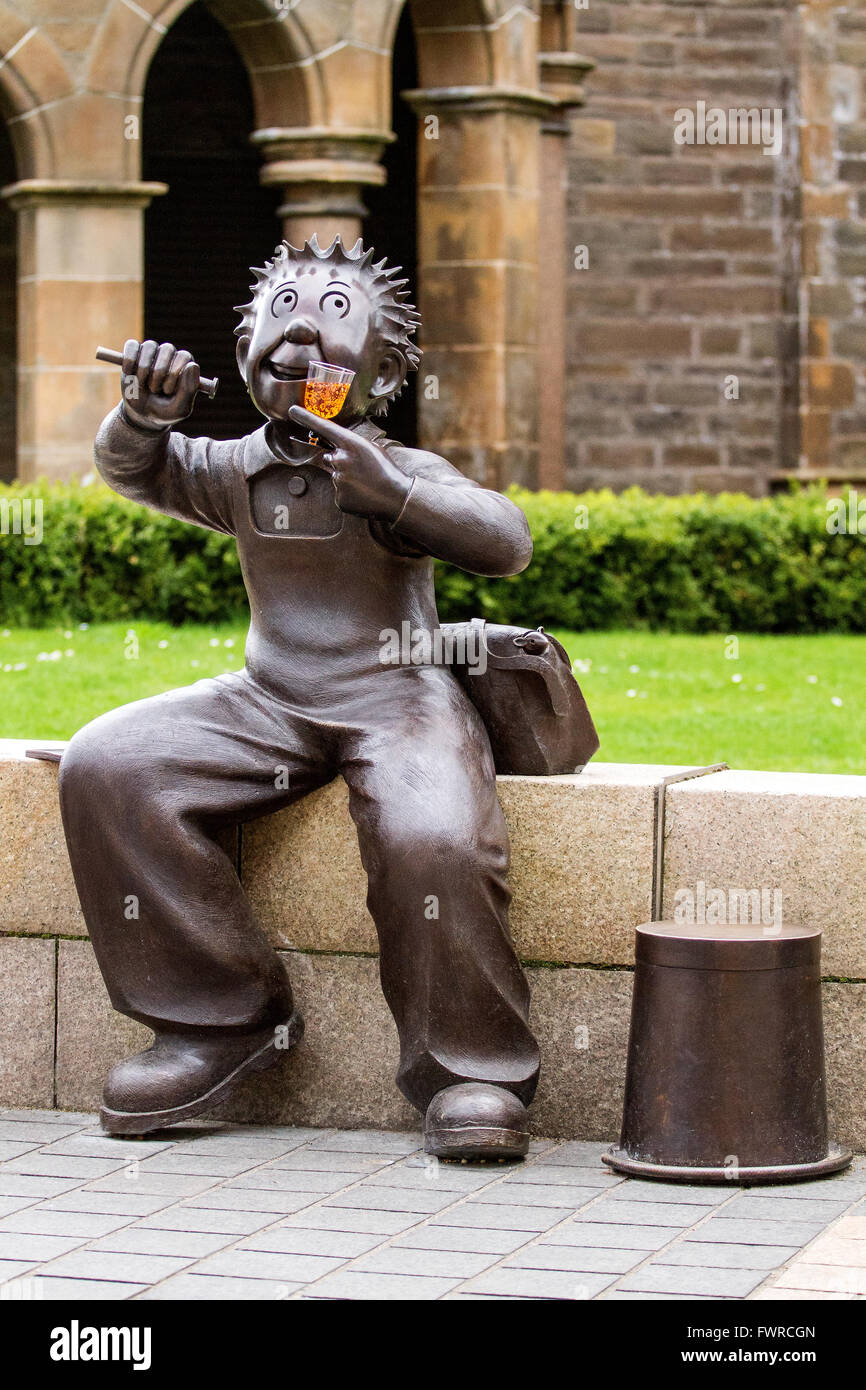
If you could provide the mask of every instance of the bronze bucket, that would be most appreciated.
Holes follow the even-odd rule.
[[[602,1157],[607,1165],[628,1175],[689,1182],[780,1183],[832,1173],[848,1165],[853,1155],[828,1143],[820,971],[821,929],[791,926],[771,930],[757,926],[702,927],[650,922],[637,928],[635,976],[620,1145]]]

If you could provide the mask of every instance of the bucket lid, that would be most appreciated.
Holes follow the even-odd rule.
[[[684,923],[650,922],[636,927],[636,961],[650,965],[695,970],[738,971],[770,970],[791,967],[819,967],[822,928],[802,926],[765,927],[760,925],[704,926]]]

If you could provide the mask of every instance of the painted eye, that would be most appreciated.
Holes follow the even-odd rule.
[[[325,292],[319,302],[320,311],[342,318],[347,315],[351,307],[350,301],[344,290],[334,289]]]
[[[271,312],[274,317],[281,317],[294,311],[298,301],[297,290],[293,287],[285,287],[276,293],[271,304]]]

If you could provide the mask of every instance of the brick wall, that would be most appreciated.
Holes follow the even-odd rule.
[[[598,64],[589,80],[587,108],[576,116],[571,139],[569,233],[572,246],[587,246],[588,267],[570,273],[567,486],[639,484],[666,492],[725,487],[763,493],[776,471],[796,461],[798,246],[795,6],[785,0],[766,3],[642,4],[620,0],[592,0],[578,15],[578,49]],[[708,107],[784,109],[783,154],[767,156],[759,145],[675,144],[675,111],[704,101]]]

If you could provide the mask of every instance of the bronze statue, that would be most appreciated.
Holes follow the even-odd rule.
[[[95,448],[97,469],[114,490],[159,511],[236,537],[252,614],[244,669],[121,708],[96,719],[73,738],[60,763],[61,806],[72,865],[89,931],[114,1007],[155,1031],[153,1047],[114,1066],[105,1083],[102,1125],[113,1134],[138,1134],[201,1114],[228,1096],[242,1077],[277,1063],[304,1031],[281,960],[257,924],[218,831],[283,807],[339,774],[347,781],[380,944],[382,986],[400,1035],[398,1086],[426,1118],[425,1148],[440,1156],[522,1157],[528,1147],[527,1112],[538,1079],[538,1048],[528,1025],[528,986],[508,935],[508,845],[488,735],[477,709],[447,663],[382,663],[381,646],[386,631],[438,629],[432,557],[490,577],[519,573],[529,562],[533,547],[524,515],[510,500],[471,481],[440,456],[391,441],[378,423],[420,357],[413,338],[419,320],[400,275],[361,246],[320,248],[315,237],[300,250],[283,242],[259,272],[238,331],[238,363],[250,396],[268,423],[244,439],[224,443],[173,431],[190,413],[202,378],[190,354],[163,343],[127,341],[122,354],[123,400],[100,427]],[[354,372],[337,419],[324,419],[299,407],[314,361]]]

